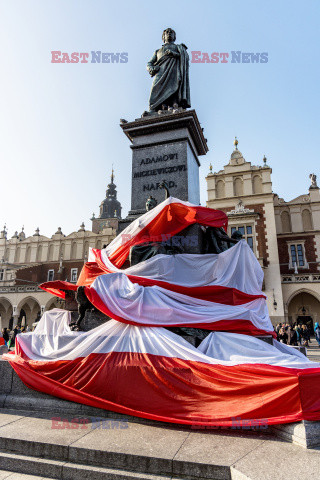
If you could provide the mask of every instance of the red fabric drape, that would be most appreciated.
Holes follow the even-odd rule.
[[[238,365],[234,366],[212,365],[173,358],[130,352],[113,352],[106,354],[92,354],[87,357],[69,361],[48,362],[30,361],[17,356],[10,363],[25,384],[32,389],[68,400],[135,416],[162,421],[193,425],[226,426],[236,426],[237,422],[256,421],[272,424],[294,422],[302,420],[320,420],[320,368],[302,370],[266,365]]]

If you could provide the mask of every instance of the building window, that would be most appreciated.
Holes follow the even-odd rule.
[[[231,235],[237,230],[239,230],[241,233],[243,237],[247,242],[251,249],[254,250],[254,241],[253,226],[251,225],[242,225],[237,226],[232,226],[231,229]]]
[[[3,281],[4,279],[4,270],[2,269],[0,269],[0,281]]]
[[[289,246],[290,258],[290,267],[293,268],[297,267],[298,268],[308,268],[308,265],[306,261],[305,252],[303,243],[298,243],[296,244],[290,244]]]
[[[71,271],[71,282],[77,282],[78,274],[78,268],[72,268]]]
[[[54,271],[55,270],[51,269],[49,271],[48,269],[47,281],[53,281],[54,279]]]

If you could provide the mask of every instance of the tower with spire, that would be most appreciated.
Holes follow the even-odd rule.
[[[111,181],[107,186],[105,199],[101,202],[100,207],[99,217],[95,217],[94,213],[91,219],[92,221],[92,231],[95,233],[99,233],[107,226],[118,229],[118,222],[121,218],[121,203],[117,199],[117,193],[116,186],[114,182],[115,174],[112,166]]]

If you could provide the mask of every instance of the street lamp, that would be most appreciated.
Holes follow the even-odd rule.
[[[274,310],[277,310],[277,303],[275,298],[274,289],[273,290],[273,301],[274,299],[273,304]]]

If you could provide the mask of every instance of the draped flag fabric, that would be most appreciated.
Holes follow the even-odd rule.
[[[250,425],[283,423],[303,420],[320,420],[320,364],[312,362],[295,349],[275,341],[273,346],[251,336],[224,332],[212,332],[197,349],[177,335],[161,327],[138,327],[112,320],[88,332],[74,332],[69,329],[70,313],[63,310],[55,309],[44,314],[34,332],[17,335],[16,352],[5,355],[26,386],[68,400],[121,413],[155,420],[200,426],[234,426],[238,423]]]
[[[124,273],[114,273],[100,276],[94,281],[90,288],[86,288],[87,297],[97,308],[110,317],[122,322],[140,326],[193,327],[214,330],[233,331],[255,335],[272,334],[272,325],[269,317],[265,298],[256,298],[246,303],[238,305],[228,305],[227,299],[220,303],[202,299],[200,294],[196,297],[186,295],[158,286],[146,287],[132,283]]]
[[[88,262],[81,273],[78,284],[86,286],[86,295],[94,306],[107,315],[119,321],[135,325],[173,327],[189,327],[256,335],[268,334],[275,336],[268,312],[265,297],[262,292],[263,272],[253,252],[244,240],[222,254],[188,254],[166,255],[160,254],[129,268],[120,269],[129,254],[130,248],[148,239],[154,241],[166,240],[175,233],[180,231],[193,223],[199,223],[204,226],[227,226],[227,217],[223,212],[196,206],[170,197],[154,209],[134,221],[103,250],[91,249]],[[69,288],[75,290],[76,286],[65,282],[57,281],[42,284],[42,288],[54,294],[64,296],[64,290]]]
[[[106,247],[105,251],[111,263],[118,267],[122,266],[128,257],[130,249],[132,246],[147,242],[158,242],[165,241],[183,230],[189,226],[195,224],[206,226],[226,228],[228,223],[227,215],[221,211],[194,205],[188,202],[184,202],[172,197],[170,197],[134,221]]]
[[[79,285],[84,286],[86,295],[93,305],[112,319],[88,332],[76,332],[69,330],[70,313],[59,309],[45,313],[34,332],[17,335],[15,353],[9,353],[6,357],[25,384],[33,389],[72,401],[149,419],[200,426],[231,426],[238,421],[263,421],[271,424],[292,422],[302,420],[320,420],[320,364],[312,362],[294,348],[275,341],[273,346],[259,339],[259,335],[275,335],[267,310],[266,298],[262,291],[263,272],[254,254],[244,240],[220,254],[196,254],[157,255],[126,269],[131,247],[144,243],[166,241],[190,225],[197,223],[203,227],[227,227],[227,217],[223,212],[193,205],[171,197],[133,222],[103,250],[91,249],[88,262],[84,266],[76,285],[58,280],[42,284],[43,289],[61,297],[65,296],[67,290],[76,290]],[[194,327],[211,331],[196,349],[177,334],[162,327]]]

